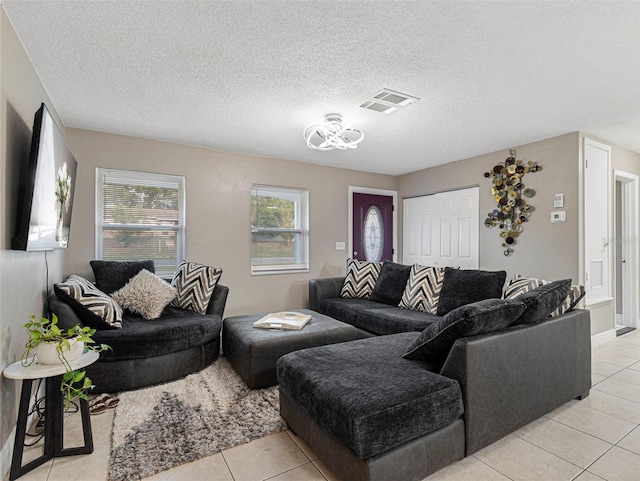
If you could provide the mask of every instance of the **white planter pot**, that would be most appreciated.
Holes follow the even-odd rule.
[[[57,351],[58,343],[42,343],[36,347],[36,356],[39,363],[49,365],[62,363]],[[71,339],[69,348],[63,346],[62,353],[67,362],[71,362],[82,355],[84,348],[84,342],[75,339]]]

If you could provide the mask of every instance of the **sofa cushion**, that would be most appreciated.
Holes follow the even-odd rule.
[[[384,309],[390,306],[364,299],[329,298],[320,300],[320,312],[337,320],[356,326],[358,313],[364,309]]]
[[[90,264],[95,276],[97,288],[106,294],[110,294],[124,287],[126,283],[143,269],[145,269],[151,273],[155,273],[154,260],[134,261],[114,261],[92,260]]]
[[[177,290],[176,296],[172,302],[171,306],[196,312],[202,314],[206,313],[212,293],[222,274],[222,269],[183,260],[179,266],[170,284]]]
[[[98,343],[108,344],[113,349],[105,351],[100,354],[100,361],[111,361],[131,359],[141,359],[200,346],[219,337],[221,326],[220,316],[214,314],[202,315],[189,310],[167,307],[159,318],[154,320],[146,320],[135,314],[125,313],[121,330],[103,330],[95,332],[93,339]]]
[[[423,266],[418,264],[414,264],[411,269],[410,275],[400,302],[399,307],[409,309],[416,310],[436,315],[441,291],[444,278],[445,268],[430,266]]]
[[[525,310],[526,306],[522,301],[515,299],[487,299],[478,302],[462,306],[452,311],[439,321],[431,324],[407,347],[404,357],[408,359],[421,360],[431,360],[440,359],[447,355],[456,340],[460,338],[496,331],[507,327],[514,323]]]
[[[296,351],[279,358],[277,372],[281,392],[283,391],[313,418],[316,423],[328,431],[358,458],[365,459],[385,452],[406,442],[442,428],[459,418],[463,411],[460,387],[456,381],[430,371],[435,366],[422,362],[410,361],[402,358],[406,345],[416,337],[417,333],[402,333],[394,335],[378,337]]]
[[[380,273],[382,264],[378,262],[371,262],[361,261],[354,259],[347,259],[347,271],[343,285],[340,294],[341,298],[352,298],[369,299]]]
[[[176,296],[176,289],[159,277],[144,268],[123,287],[112,294],[113,299],[117,302],[124,308],[141,315],[145,319],[150,320],[158,318],[161,314],[163,310]]]
[[[387,308],[363,309],[357,313],[356,327],[378,335],[386,335],[404,332],[419,332],[426,328],[429,324],[439,321],[441,318],[437,316],[423,312],[403,309],[396,307],[384,306]]]
[[[88,280],[76,275],[71,275],[62,283],[58,283],[54,284],[54,290],[58,298],[68,304],[76,313],[84,324],[96,329],[120,329],[122,320],[122,309],[115,300],[98,289]]]
[[[504,293],[504,298],[514,298],[524,293],[550,282],[542,279],[527,277],[522,275],[516,274],[510,281]],[[565,297],[560,306],[551,313],[551,317],[556,317],[572,310],[585,295],[584,285],[571,285],[569,294]]]
[[[527,306],[525,311],[514,324],[531,324],[540,322],[546,319],[553,311],[557,310],[569,293],[571,286],[571,279],[566,279],[540,285],[536,288],[519,295],[515,299],[522,301]]]
[[[501,298],[506,275],[505,271],[460,270],[458,269],[446,269],[438,305],[437,315],[442,316],[459,307],[479,301],[492,298]]]
[[[411,270],[411,266],[403,265],[388,261],[384,261],[379,275],[370,297],[370,300],[383,303],[397,307],[401,300],[406,287]]]

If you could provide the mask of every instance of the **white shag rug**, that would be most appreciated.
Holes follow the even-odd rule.
[[[215,454],[220,451],[285,429],[285,424],[279,414],[279,400],[277,386],[251,391],[244,383],[225,358],[220,357],[210,366],[199,372],[177,381],[134,391],[119,393],[120,402],[116,409],[113,430],[113,441],[109,474],[109,481],[139,480],[173,467]]]

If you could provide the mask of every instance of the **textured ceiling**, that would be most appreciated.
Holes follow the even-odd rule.
[[[44,1],[1,0],[61,118],[67,126],[388,174],[401,174],[578,130],[640,153],[640,2],[548,2],[244,1]],[[345,122],[364,131],[365,138],[356,150],[323,152],[309,150],[303,139],[303,129],[331,112],[342,113]],[[389,115],[362,109],[357,105],[385,87],[419,97],[420,101]]]

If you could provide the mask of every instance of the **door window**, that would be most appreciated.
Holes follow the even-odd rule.
[[[377,262],[381,260],[384,243],[384,235],[382,218],[379,209],[375,206],[371,206],[366,213],[364,225],[364,241],[365,257],[368,262]]]

